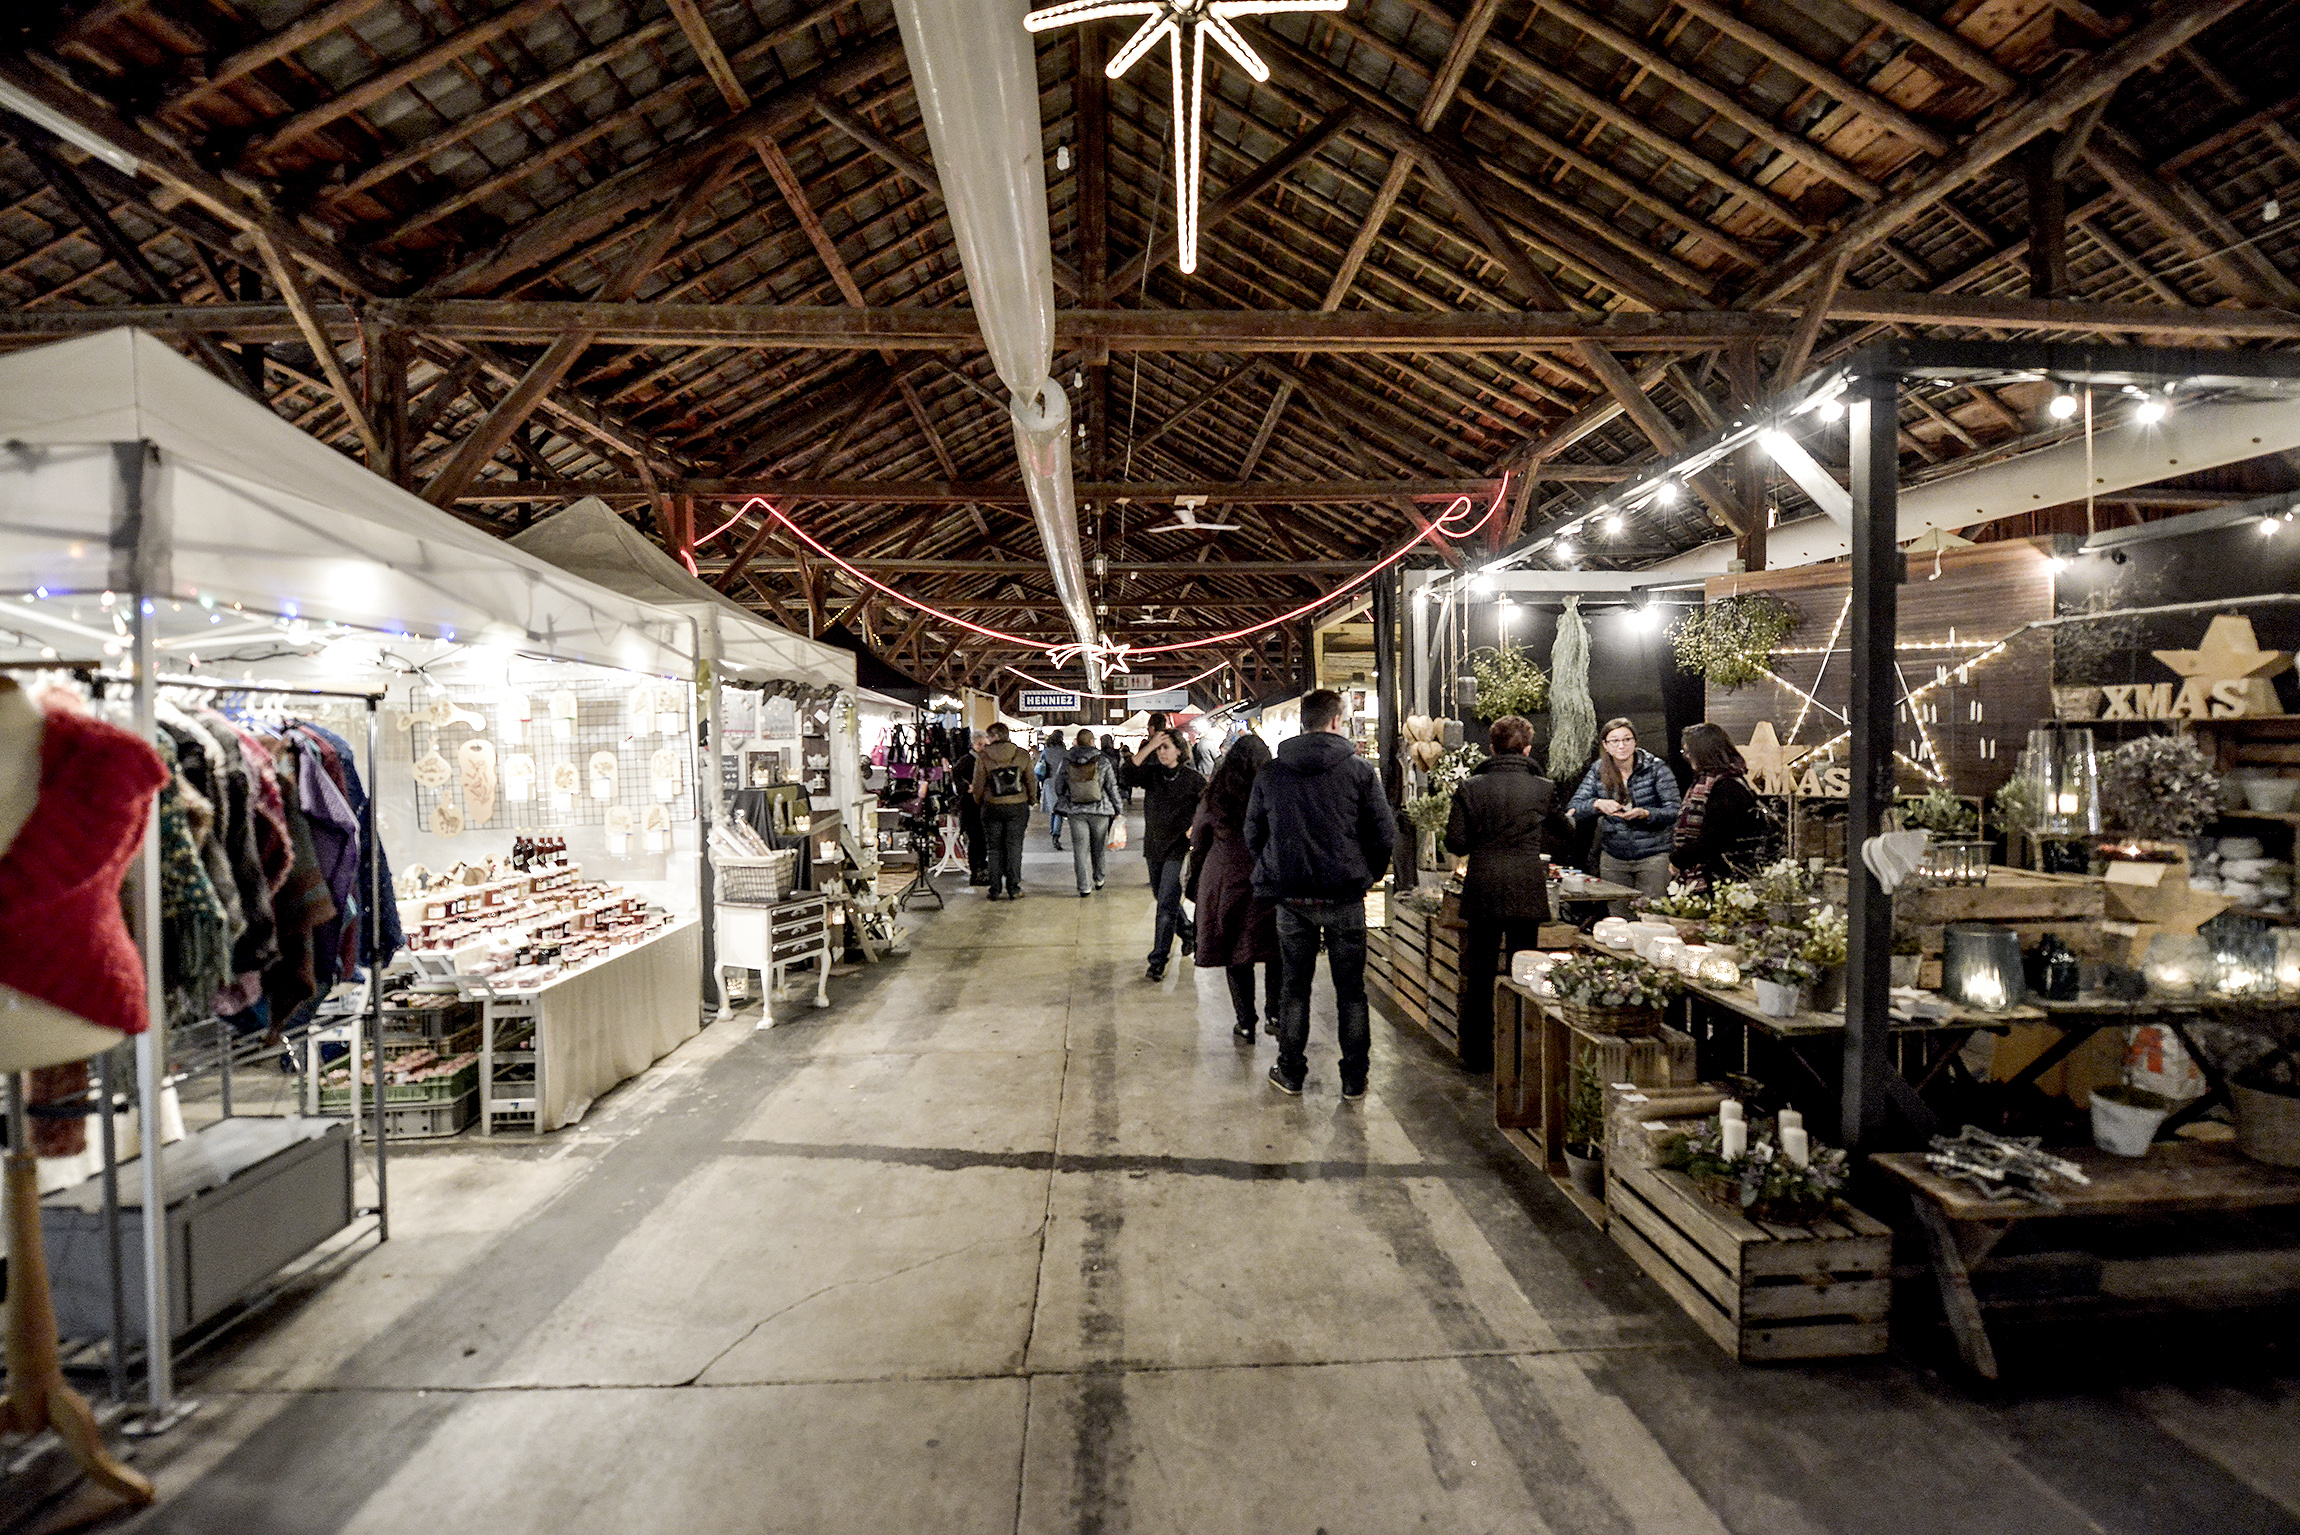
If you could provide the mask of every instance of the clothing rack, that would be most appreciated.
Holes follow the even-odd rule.
[[[167,1059],[158,817],[148,817],[137,881],[136,934],[145,968],[146,998],[151,1026],[134,1040],[138,1092],[145,1317],[146,1401],[142,1419],[125,1430],[137,1436],[160,1435],[197,1406],[176,1400],[161,1136],[161,1102]],[[242,680],[230,681],[157,673],[154,626],[138,611],[132,630],[132,670],[112,662],[58,660],[0,662],[0,672],[68,672],[88,682],[124,683],[130,686],[133,729],[148,742],[158,739],[158,689],[165,687],[206,693],[337,699],[365,706],[367,800],[361,827],[366,852],[368,897],[359,948],[368,968],[367,1031],[370,1058],[376,1062],[373,1104],[376,1205],[355,1213],[375,1216],[378,1243],[388,1240],[386,1100],[381,999],[382,866],[378,822],[378,709],[384,694]],[[104,1213],[112,1271],[119,1273],[116,1151],[109,1127],[111,1100],[108,1069],[104,1074]],[[115,1381],[119,1379],[125,1328],[116,1282],[111,1351]]]

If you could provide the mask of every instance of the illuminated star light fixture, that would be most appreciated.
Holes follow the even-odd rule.
[[[1071,0],[1028,13],[1023,24],[1031,33],[1118,16],[1142,16],[1146,20],[1106,66],[1106,77],[1117,80],[1163,39],[1167,43],[1171,67],[1179,261],[1181,272],[1194,273],[1197,262],[1198,213],[1206,44],[1209,37],[1258,83],[1269,80],[1269,68],[1231,22],[1232,18],[1298,11],[1342,11],[1348,0]],[[1190,32],[1191,63],[1187,104],[1184,97],[1183,29]]]

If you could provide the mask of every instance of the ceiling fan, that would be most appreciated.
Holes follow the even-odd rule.
[[[1175,521],[1166,525],[1140,530],[1145,533],[1180,532],[1184,531],[1213,532],[1236,530],[1240,525],[1198,521],[1198,513],[1209,498],[1204,495],[1185,495],[1176,498],[1174,512]]]

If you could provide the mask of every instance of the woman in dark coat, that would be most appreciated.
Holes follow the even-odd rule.
[[[1224,969],[1235,1011],[1234,1040],[1249,1044],[1255,1039],[1254,966],[1263,967],[1264,1029],[1276,1034],[1281,973],[1273,903],[1253,896],[1253,858],[1244,841],[1243,823],[1254,780],[1272,754],[1259,735],[1244,733],[1226,752],[1203,793],[1190,833],[1190,892],[1196,906],[1197,940],[1195,966]]]
[[[1705,722],[1686,727],[1682,737],[1682,751],[1698,776],[1685,794],[1673,835],[1671,866],[1677,879],[1704,885],[1750,877],[1764,860],[1769,833],[1741,752],[1721,727]]]
[[[1454,792],[1445,840],[1447,850],[1470,859],[1461,905],[1468,927],[1459,953],[1466,993],[1459,1021],[1459,1053],[1464,1069],[1490,1071],[1493,1063],[1493,980],[1511,952],[1539,946],[1539,926],[1551,916],[1547,872],[1542,855],[1571,835],[1571,822],[1562,810],[1556,785],[1536,772],[1530,759],[1534,727],[1520,716],[1506,716],[1492,724],[1489,739],[1493,753]]]

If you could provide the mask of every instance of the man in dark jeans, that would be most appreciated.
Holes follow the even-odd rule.
[[[1286,742],[1255,780],[1245,821],[1246,842],[1254,857],[1254,894],[1275,901],[1283,973],[1278,1059],[1268,1075],[1273,1087],[1298,1096],[1306,1080],[1310,995],[1318,947],[1324,942],[1337,1001],[1342,1098],[1354,1102],[1365,1094],[1370,1056],[1370,1021],[1364,983],[1365,946],[1364,895],[1388,867],[1396,828],[1377,773],[1337,731],[1343,706],[1339,693],[1321,688],[1306,695],[1301,704],[1301,734]]]
[[[1010,741],[1008,728],[1002,722],[988,728],[989,744],[977,753],[971,791],[982,808],[991,901],[1022,898],[1021,875],[1025,836],[1034,792],[1031,757]]]

